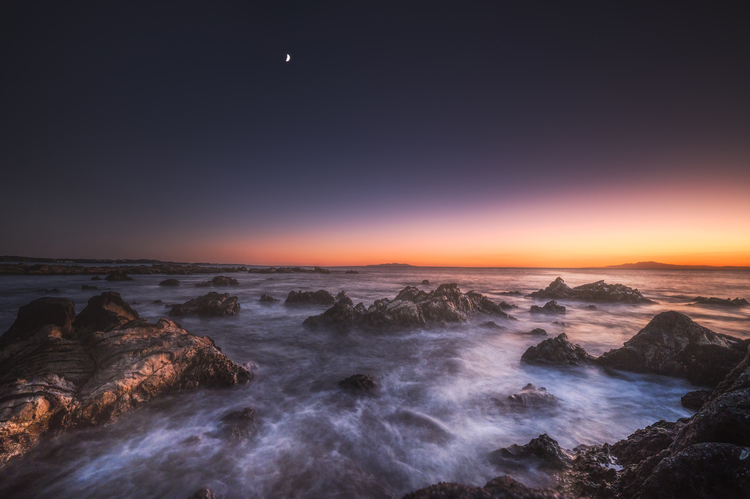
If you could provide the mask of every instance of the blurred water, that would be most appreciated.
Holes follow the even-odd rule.
[[[594,355],[620,346],[663,310],[678,310],[715,331],[750,338],[750,310],[705,308],[687,305],[694,296],[750,297],[750,272],[511,269],[358,268],[358,276],[336,269],[330,274],[231,274],[241,285],[225,289],[240,298],[242,313],[231,318],[184,318],[180,322],[192,334],[211,336],[233,361],[254,366],[257,378],[249,385],[227,390],[195,390],[155,401],[104,427],[77,431],[47,441],[0,471],[0,497],[187,497],[204,485],[227,497],[380,497],[404,493],[442,480],[481,485],[496,475],[510,474],[530,485],[549,485],[551,478],[532,469],[503,469],[490,464],[486,455],[493,450],[547,433],[565,447],[615,441],[659,419],[673,420],[689,415],[678,399],[693,387],[686,381],[625,373],[613,377],[596,368],[557,368],[520,365],[521,354],[543,338],[515,334],[543,326],[551,336],[563,332]],[[307,316],[321,313],[325,307],[283,305],[289,290],[346,290],[355,302],[395,296],[407,284],[429,290],[444,282],[457,282],[463,291],[473,290],[520,306],[510,312],[518,321],[494,320],[508,329],[497,331],[477,327],[486,317],[471,324],[394,332],[309,330],[301,324]],[[107,289],[118,291],[143,316],[153,321],[166,314],[165,303],[179,303],[210,291],[193,285],[213,276],[176,276],[183,284],[176,289],[157,286],[166,277],[154,275],[119,283],[95,282],[84,276],[7,276],[0,279],[0,331],[11,326],[19,307],[55,288],[59,295],[74,299],[79,313],[90,297]],[[637,287],[657,305],[601,305],[595,310],[584,309],[586,303],[561,301],[569,310],[565,316],[530,315],[529,306],[545,302],[497,293],[516,289],[526,293],[544,287],[560,275],[571,287],[600,280]],[[546,411],[508,412],[492,401],[519,391],[527,383],[543,386],[561,400],[558,408]],[[219,419],[227,412],[249,406],[255,408],[261,420],[259,433],[248,442],[227,442],[217,433]],[[382,387],[378,396],[358,398],[339,390],[336,382],[354,373],[371,373]],[[283,300],[273,305],[257,302],[262,292]],[[81,291],[81,284],[98,285],[98,291]]]

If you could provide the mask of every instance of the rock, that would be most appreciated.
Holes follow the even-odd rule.
[[[385,417],[385,419],[391,423],[409,427],[410,433],[421,440],[436,443],[446,443],[454,438],[448,427],[436,418],[420,412],[408,409],[401,409]]]
[[[596,310],[598,309],[596,305],[586,305],[588,306],[584,307],[585,309],[590,310]]]
[[[481,313],[512,319],[501,307],[480,294],[472,291],[463,294],[456,284],[443,284],[434,291],[427,293],[412,286],[405,287],[393,300],[386,299],[376,300],[366,311],[363,305],[355,307],[348,297],[339,301],[330,309],[318,316],[309,317],[304,324],[315,326],[323,325],[328,326],[348,327],[354,325],[383,328],[391,326],[402,327],[435,323],[467,322],[470,315]]]
[[[505,329],[503,326],[499,325],[493,321],[488,321],[481,324],[479,326],[485,329],[496,329],[498,330]]]
[[[586,301],[604,303],[654,303],[646,298],[637,290],[621,284],[606,284],[603,280],[593,283],[571,288],[566,284],[562,278],[558,277],[546,289],[533,292],[527,297],[546,299],[562,299]]]
[[[495,464],[509,464],[509,461],[525,461],[535,465],[541,468],[560,470],[570,468],[571,464],[571,458],[559,446],[557,442],[546,434],[542,434],[525,445],[521,446],[514,444],[506,448],[502,448],[495,451],[490,454],[490,461]]]
[[[425,279],[420,283],[423,285],[430,285],[430,281],[426,279]]]
[[[134,279],[130,278],[125,271],[120,269],[118,269],[109,273],[106,278],[107,281],[130,281]]]
[[[94,276],[90,279],[93,281],[98,281],[102,279],[98,276]]]
[[[532,408],[549,407],[557,405],[558,399],[543,387],[537,387],[529,382],[519,393],[513,394],[507,397],[507,403],[512,406],[518,408]]]
[[[530,313],[539,313],[562,314],[566,314],[566,307],[560,305],[555,301],[553,300],[548,302],[542,307],[535,305],[531,305]]]
[[[82,286],[82,290],[98,290],[98,286],[88,285],[83,284]]]
[[[521,361],[530,364],[555,364],[582,365],[590,363],[594,360],[580,345],[570,343],[566,334],[564,332],[555,338],[547,339],[535,346],[529,347],[522,356]]]
[[[517,305],[511,304],[504,301],[498,303],[502,310],[510,310],[515,308],[519,308]]]
[[[344,273],[346,274],[359,274],[359,272],[357,272],[359,271],[349,270]]]
[[[522,333],[519,334],[529,335],[540,336],[547,336],[548,333],[542,328],[535,328],[528,332]]]
[[[499,292],[498,294],[502,296],[522,296],[523,294],[519,291],[507,291],[505,292]]]
[[[297,292],[291,290],[285,301],[285,304],[299,304],[332,305],[337,301],[330,292],[323,290],[313,292],[309,291],[304,292],[300,290]]]
[[[747,348],[739,339],[727,335],[716,333],[694,322],[686,315],[676,312],[663,312],[654,317],[647,326],[625,343],[624,347],[607,352],[598,359],[599,363],[605,367],[635,372],[649,372],[688,379],[695,384],[715,386],[745,357],[742,348]]]
[[[377,390],[377,384],[372,376],[364,374],[355,374],[339,382],[338,385],[343,389],[354,392],[371,393]]]
[[[349,299],[347,292],[342,290],[343,291],[339,292],[335,298],[336,301],[339,301],[345,298],[348,299]]]
[[[271,303],[281,301],[265,293],[263,294],[262,294],[259,300],[260,302]]]
[[[560,321],[554,321],[553,324],[562,326],[566,326],[568,325],[564,322]]]
[[[162,302],[163,301],[159,299],[152,301],[152,304],[161,304]]]
[[[206,488],[203,488],[199,490],[189,498],[187,499],[218,499],[217,497],[210,489]]]
[[[316,266],[312,270],[299,267],[280,267],[258,268],[252,268],[248,269],[248,273],[270,274],[271,273],[311,273],[330,274],[330,270]]]
[[[215,276],[211,281],[196,283],[196,287],[221,286],[228,286],[233,285],[231,286],[240,285],[237,279],[232,278],[224,276]]]
[[[178,286],[180,285],[180,281],[176,279],[172,278],[159,282],[159,286]]]
[[[619,464],[625,466],[638,464],[647,459],[658,455],[672,444],[677,433],[685,425],[685,420],[681,420],[677,422],[668,422],[663,420],[641,429],[637,430],[625,439],[618,442],[611,446],[612,454],[616,456]]]
[[[177,317],[191,315],[197,315],[205,317],[227,316],[236,315],[240,310],[237,296],[231,297],[228,293],[220,294],[216,292],[210,292],[204,296],[192,299],[183,304],[173,305],[168,315]]]
[[[573,499],[569,496],[563,495],[551,489],[537,489],[528,487],[508,476],[500,476],[491,480],[482,488],[455,483],[441,482],[405,495],[402,499]]]
[[[681,405],[686,408],[694,410],[698,410],[702,408],[709,399],[712,393],[712,390],[698,390],[689,392],[681,398]]]
[[[228,413],[221,420],[221,427],[220,432],[222,435],[231,439],[237,439],[246,440],[253,436],[258,430],[258,423],[255,410],[248,407],[241,410]]]
[[[694,305],[716,306],[733,308],[737,308],[746,306],[750,306],[747,300],[743,298],[739,298],[731,299],[730,298],[724,299],[714,297],[708,298],[699,296],[694,299]]]
[[[201,338],[191,335],[174,322],[162,318],[154,325],[143,319],[128,320],[138,315],[117,294],[109,292],[92,298],[86,308],[75,318],[73,301],[46,299],[21,307],[16,323],[0,338],[4,342],[0,355],[0,462],[22,453],[48,432],[102,424],[159,395],[184,388],[229,386],[251,380],[251,373],[226,358],[208,337]]]

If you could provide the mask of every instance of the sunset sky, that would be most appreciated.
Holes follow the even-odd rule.
[[[324,6],[287,2],[32,2],[3,2],[0,13],[0,166],[0,254],[87,258],[135,258],[271,265],[360,265],[399,261],[416,265],[585,267],[651,260],[677,264],[750,265],[750,32],[740,11],[710,3],[675,8],[573,2],[371,2],[324,2]]]

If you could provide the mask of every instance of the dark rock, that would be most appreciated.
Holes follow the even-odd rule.
[[[172,278],[159,282],[159,286],[178,286],[180,285],[180,281],[176,279]]]
[[[255,410],[249,407],[241,410],[232,412],[225,415],[221,420],[221,433],[225,436],[231,439],[241,439],[245,440],[253,436],[258,430],[258,423]]]
[[[194,494],[187,499],[218,499],[217,497],[210,489],[206,488],[203,488],[199,490]]]
[[[98,288],[97,286],[89,285],[82,284],[82,290],[97,290]]]
[[[511,304],[504,301],[498,303],[502,310],[510,310],[515,308],[519,308],[517,305]]]
[[[430,281],[426,279],[425,279],[420,283],[423,285],[429,285],[430,283]]]
[[[550,299],[560,299],[577,300],[604,303],[654,303],[646,298],[636,289],[631,288],[621,284],[606,284],[603,280],[593,283],[571,288],[564,282],[562,278],[558,277],[546,289],[533,292],[528,296],[533,298]]]
[[[216,292],[210,292],[204,296],[192,299],[183,304],[173,305],[169,313],[170,316],[177,316],[197,315],[205,317],[226,316],[236,315],[240,310],[237,296],[231,297],[228,293],[220,294]]]
[[[330,270],[316,266],[312,270],[299,267],[280,267],[258,268],[249,268],[248,273],[270,274],[273,273],[311,273],[330,274]]]
[[[519,333],[521,334],[528,335],[543,336],[547,336],[548,333],[542,328],[535,328],[530,331],[525,333]]]
[[[299,304],[332,305],[337,301],[330,292],[323,290],[313,292],[309,291],[302,292],[301,290],[297,292],[291,290],[285,301],[285,304]]]
[[[75,319],[74,326],[80,336],[84,333],[90,333],[94,331],[106,331],[113,328],[121,326],[129,322],[139,318],[138,313],[130,307],[130,305],[122,299],[119,293],[108,291],[89,299],[87,305],[81,313]]]
[[[342,290],[342,291],[338,293],[336,297],[335,296],[336,301],[339,301],[346,298],[347,299],[349,299],[347,292]]]
[[[543,387],[537,387],[529,383],[519,393],[513,394],[507,397],[507,403],[518,408],[530,408],[549,407],[557,405],[558,399]]]
[[[568,469],[571,465],[571,458],[559,446],[557,442],[546,434],[542,434],[537,438],[531,440],[528,444],[521,446],[514,444],[506,448],[502,448],[495,451],[490,454],[490,461],[496,464],[509,464],[509,461],[525,461],[542,468],[561,470]]]
[[[377,384],[372,376],[364,374],[355,374],[339,382],[338,385],[345,390],[356,392],[371,393],[377,389]]]
[[[554,321],[553,324],[562,326],[566,326],[568,325],[564,322],[560,321]]]
[[[730,298],[724,299],[714,297],[708,298],[699,296],[695,298],[694,303],[696,305],[716,306],[733,308],[737,308],[746,306],[750,306],[747,300],[743,298],[739,298],[731,299]]]
[[[271,303],[281,301],[265,293],[263,294],[262,294],[259,300],[261,302]]]
[[[162,300],[158,299],[159,300],[155,300],[151,303],[156,304],[161,304],[162,302]]]
[[[593,362],[594,358],[587,353],[580,345],[570,343],[565,332],[555,338],[551,338],[543,341],[537,345],[528,348],[521,358],[521,362],[532,364],[557,364],[582,365]]]
[[[692,383],[710,386],[714,386],[738,364],[744,356],[741,340],[727,335],[716,333],[694,322],[686,315],[676,312],[663,312],[654,317],[647,326],[625,343],[623,348],[608,351],[597,360],[604,367],[636,372],[650,372],[689,379]]]
[[[102,279],[98,276],[94,276],[90,279],[93,281],[98,281]]]
[[[198,283],[197,282],[196,287],[221,286],[230,286],[230,285],[234,286],[239,285],[238,280],[230,277],[222,276],[216,276],[210,281]]]
[[[406,409],[401,409],[385,417],[385,419],[391,423],[408,427],[412,435],[424,441],[436,443],[446,443],[453,439],[453,435],[444,423],[433,417],[414,410]]]
[[[681,398],[681,403],[683,407],[694,410],[700,410],[705,404],[709,399],[712,393],[712,390],[698,390],[689,392]]]
[[[681,420],[676,422],[667,422],[663,420],[648,426],[644,429],[639,429],[625,439],[618,442],[611,446],[612,454],[617,457],[618,463],[624,466],[637,464],[647,459],[658,455],[672,444],[677,433],[685,425],[685,420]]]
[[[359,271],[349,270],[344,273],[346,274],[359,274],[359,272],[357,272]]]
[[[586,305],[588,306],[584,307],[585,309],[590,310],[596,310],[599,308],[595,305]]]
[[[508,476],[500,476],[491,480],[482,488],[455,483],[441,482],[410,493],[405,495],[402,499],[571,499],[570,496],[563,495],[551,489],[537,489],[528,487]]]
[[[109,273],[106,278],[107,281],[130,281],[134,279],[130,278],[125,271],[120,269],[118,269]]]
[[[502,292],[498,293],[499,295],[504,296],[522,296],[523,294],[519,291],[505,291],[507,292]]]
[[[503,326],[499,325],[493,321],[488,321],[481,324],[479,326],[485,329],[505,329]]]
[[[553,300],[548,302],[542,307],[536,305],[532,305],[530,311],[532,313],[539,313],[562,314],[566,314],[566,307],[560,305],[555,301]]]
[[[0,338],[0,350],[14,342],[22,340],[44,326],[53,325],[59,327],[68,337],[76,316],[74,302],[66,298],[43,297],[33,301],[19,308],[15,322],[10,327]]]

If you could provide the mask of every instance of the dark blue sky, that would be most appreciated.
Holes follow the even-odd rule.
[[[512,217],[515,202],[550,199],[561,192],[576,194],[626,189],[683,189],[703,183],[750,188],[750,34],[742,11],[712,3],[660,7],[629,2],[615,7],[601,2],[325,2],[324,6],[276,2],[31,2],[3,2],[0,24],[3,73],[0,82],[0,206],[2,210],[0,252],[41,256],[140,257],[213,259],[251,257],[267,260],[269,255],[226,251],[226,244],[284,244],[294,232],[328,232],[412,217],[412,221],[503,206],[503,216]]]

